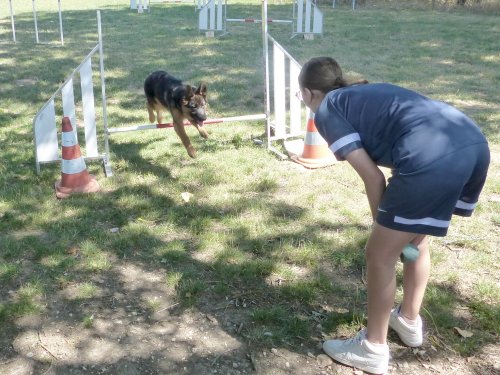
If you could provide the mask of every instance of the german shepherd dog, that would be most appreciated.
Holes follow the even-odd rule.
[[[206,104],[206,94],[207,90],[206,85],[202,83],[198,88],[185,84],[165,71],[155,71],[146,78],[144,84],[144,91],[146,96],[149,119],[152,122],[162,123],[162,112],[169,111],[172,117],[175,131],[181,140],[190,157],[196,157],[196,151],[192,145],[183,125],[184,119],[187,119],[192,125],[196,127],[200,135],[204,138],[208,138],[208,134],[202,126],[206,118],[205,106]]]

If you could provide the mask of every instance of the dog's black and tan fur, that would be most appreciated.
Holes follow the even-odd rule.
[[[162,111],[169,111],[172,117],[175,131],[181,140],[190,157],[195,158],[196,152],[185,130],[183,123],[186,118],[192,125],[196,127],[202,137],[208,138],[208,134],[202,126],[206,118],[205,106],[206,102],[206,85],[202,84],[197,88],[183,82],[164,71],[155,71],[146,78],[144,84],[144,89],[147,101],[147,107],[149,115],[149,120],[152,122],[162,123]]]

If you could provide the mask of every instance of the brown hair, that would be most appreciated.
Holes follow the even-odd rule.
[[[365,84],[369,82],[365,80],[361,80],[350,82],[347,81],[343,78],[342,71],[337,61],[330,57],[315,57],[307,61],[302,68],[298,78],[300,87],[305,88],[318,90],[325,94],[335,89],[356,84]]]

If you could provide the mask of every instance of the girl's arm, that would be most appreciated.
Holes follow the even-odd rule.
[[[374,221],[377,214],[377,210],[381,199],[386,187],[385,177],[382,172],[368,155],[364,149],[360,148],[348,153],[345,158],[356,171],[362,179],[364,183],[373,219]]]

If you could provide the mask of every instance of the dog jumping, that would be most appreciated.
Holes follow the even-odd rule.
[[[166,72],[160,70],[152,73],[145,79],[144,86],[144,90],[147,101],[147,106],[150,122],[162,123],[163,117],[161,113],[167,111],[171,113],[175,131],[181,140],[190,157],[196,158],[196,151],[192,145],[190,139],[186,133],[183,122],[186,118],[192,125],[196,127],[200,135],[204,138],[208,138],[208,134],[202,126],[207,117],[205,109],[207,87],[203,83],[197,88],[183,82]]]

